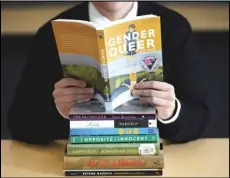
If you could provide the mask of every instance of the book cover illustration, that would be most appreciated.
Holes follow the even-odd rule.
[[[106,110],[112,110],[124,103],[135,98],[131,95],[131,91],[136,83],[143,81],[150,81],[152,80],[163,81],[163,68],[162,57],[161,38],[160,17],[150,15],[148,16],[138,17],[130,21],[117,21],[103,29],[99,29],[91,23],[82,21],[66,20],[60,20],[52,21],[53,28],[60,59],[62,66],[64,77],[71,77],[84,80],[87,84],[88,87],[93,87],[95,90],[95,99],[99,100],[104,105]]]
[[[154,117],[156,113],[156,111],[154,107],[147,104],[142,103],[139,99],[130,100],[114,109],[114,110],[109,111],[105,110],[105,106],[99,101],[95,99],[88,101],[79,103],[75,103],[71,109],[69,113],[69,116],[79,115],[84,114],[82,115],[93,114],[100,114],[107,115],[112,114],[116,115],[129,114],[139,114],[152,115],[152,117]]]

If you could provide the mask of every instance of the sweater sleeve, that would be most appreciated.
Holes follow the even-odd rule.
[[[167,63],[164,70],[165,72],[165,81],[172,84],[174,86],[177,99],[180,101],[181,107],[178,117],[174,122],[167,124],[159,123],[161,137],[169,140],[173,142],[186,142],[200,138],[209,121],[209,114],[207,104],[206,102],[207,88],[206,82],[208,77],[205,71],[205,65],[203,60],[201,54],[196,47],[194,39],[192,35],[192,31],[190,25],[186,19],[179,15],[178,15],[176,19],[167,27],[171,30],[168,30],[168,35],[164,35],[163,48],[163,58]]]
[[[68,128],[68,122],[60,116],[56,108],[52,94],[54,87],[55,83],[62,78],[61,66],[59,60],[53,35],[52,29],[50,24],[47,24],[37,32],[34,39],[34,43],[30,52],[23,71],[22,76],[17,87],[14,97],[12,105],[10,107],[8,115],[8,123],[9,129],[11,133],[12,138],[18,140],[28,142],[28,143],[43,144],[49,143],[51,141],[55,138],[57,133],[63,133],[63,129],[67,128]],[[67,129],[64,134],[68,135]]]

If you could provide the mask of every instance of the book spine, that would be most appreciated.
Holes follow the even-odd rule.
[[[156,119],[156,115],[155,114],[147,115],[140,115],[126,114],[128,115],[121,114],[117,115],[119,114],[110,115],[112,114],[107,115],[103,114],[102,116],[102,114],[94,115],[88,114],[90,115],[70,115],[69,117],[71,122],[72,119],[72,121],[77,120],[101,120],[99,119],[108,120],[114,120],[131,119],[136,119],[141,120],[152,119]]]
[[[97,36],[98,48],[100,63],[101,69],[101,73],[102,77],[104,80],[105,85],[104,88],[104,93],[106,97],[105,102],[110,102],[110,92],[111,94],[110,89],[109,79],[108,70],[107,59],[106,50],[105,39],[104,32],[105,34],[104,30],[97,30]]]
[[[145,143],[143,142],[152,143],[156,142],[158,141],[157,137],[158,138],[156,134],[154,135],[129,135],[111,136],[70,136],[70,143],[74,144],[85,143],[134,143],[132,142],[139,143]]]
[[[79,170],[80,171],[74,170],[64,170],[65,177],[66,176],[83,176],[92,177],[97,176],[101,177],[106,176],[122,176],[122,177],[126,176],[130,176],[134,177],[136,176],[140,177],[145,176],[162,176],[163,174],[163,170],[161,169],[142,169],[140,170],[105,170],[93,170],[89,171]]]
[[[122,148],[131,147],[133,148],[143,146],[147,146],[150,144],[148,143],[131,143],[133,144],[127,143],[120,143],[116,144],[118,143],[102,144],[86,144],[88,145],[82,144],[73,144],[67,143],[66,148],[87,148],[91,147],[98,148]],[[159,140],[157,145],[162,152],[163,150],[163,142],[161,138],[158,138],[158,140]],[[153,144],[156,145],[156,143]]]
[[[70,121],[70,127],[71,129],[80,128],[130,128],[135,127],[139,128],[144,127],[157,127],[157,120],[99,120],[97,121]]]
[[[91,128],[73,129],[70,128],[70,136],[79,136],[83,135],[87,136],[94,135],[129,135],[131,134],[136,135],[140,135],[157,134],[158,133],[157,128],[97,128],[93,129]]]
[[[74,170],[75,169],[80,170],[85,169],[83,170],[92,169],[163,169],[164,167],[164,159],[163,155],[157,155],[153,156],[84,156],[86,157],[80,156],[65,156],[64,159],[64,169],[70,169]]]
[[[82,146],[82,145],[77,144],[72,146],[72,144],[69,144],[67,147],[67,155],[82,156],[107,156],[118,155],[116,156],[123,155],[127,155],[125,156],[132,155],[157,155],[159,151],[160,147],[158,143],[151,143],[147,144],[145,143],[143,144],[135,144],[134,146],[131,144],[110,144],[109,143],[109,147],[107,146],[108,144],[104,145],[105,144],[88,144],[83,147]],[[121,146],[116,146],[119,145]]]

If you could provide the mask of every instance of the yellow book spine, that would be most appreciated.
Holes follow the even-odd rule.
[[[105,39],[104,32],[105,34],[104,30],[97,30],[97,34],[98,48],[99,56],[100,60],[101,72],[102,77],[104,80],[105,85],[104,88],[104,94],[106,97],[105,101],[108,102],[110,102],[110,93],[111,93],[110,89],[109,76],[108,71],[108,67],[106,51]]]

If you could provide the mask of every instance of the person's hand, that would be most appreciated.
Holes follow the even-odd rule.
[[[86,87],[86,83],[85,82],[81,80],[77,80],[72,78],[63,78],[55,84],[53,94],[54,100],[56,105],[60,111],[64,116],[68,117],[69,113],[70,110],[73,104],[77,101],[83,101],[88,100],[94,96],[94,89],[92,88],[84,88]]]
[[[175,103],[175,96],[174,87],[171,85],[167,83],[158,81],[148,81],[144,82],[140,82],[135,85],[131,95],[138,96],[140,100],[144,102],[152,105],[156,108],[158,117],[162,119],[163,120],[170,118],[174,112],[176,104]]]

